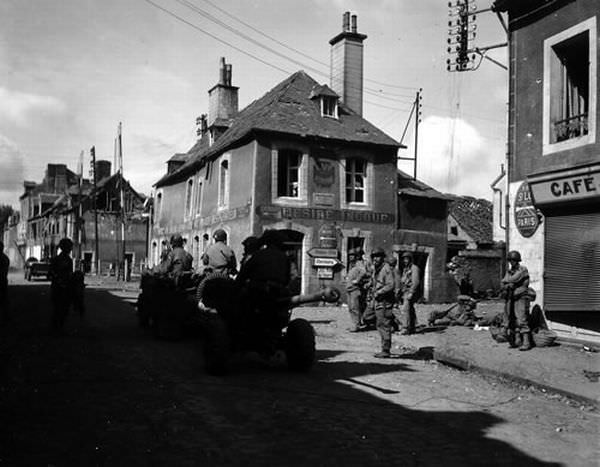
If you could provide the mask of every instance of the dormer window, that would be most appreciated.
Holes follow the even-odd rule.
[[[338,112],[337,97],[322,95],[321,98],[321,112],[324,117],[338,118]]]

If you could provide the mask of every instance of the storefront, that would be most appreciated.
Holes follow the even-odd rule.
[[[566,170],[546,173],[528,177],[532,205],[543,214],[544,233],[543,238],[543,262],[544,266],[543,283],[543,307],[551,321],[588,330],[592,333],[599,333],[600,311],[600,164],[594,164]],[[525,227],[531,221],[521,220]],[[515,214],[515,222],[520,221]],[[521,215],[521,219],[525,219],[526,215]]]

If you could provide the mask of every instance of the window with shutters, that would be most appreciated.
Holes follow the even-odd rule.
[[[596,19],[591,18],[544,41],[544,126],[543,130],[544,154],[551,153],[595,142],[596,86]]]

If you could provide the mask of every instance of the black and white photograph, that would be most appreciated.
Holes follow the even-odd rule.
[[[0,0],[0,467],[223,466],[257,467],[434,466],[599,466],[600,454],[600,0]]]

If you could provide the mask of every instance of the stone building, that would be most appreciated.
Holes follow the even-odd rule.
[[[506,218],[509,250],[519,250],[531,276],[531,284],[537,293],[536,303],[542,307],[554,330],[567,337],[600,341],[600,335],[600,208],[600,146],[599,133],[598,27],[600,3],[596,0],[556,1],[530,0],[526,1],[496,0],[493,7],[498,11],[507,11],[509,19],[509,151],[507,172],[509,207]]]

